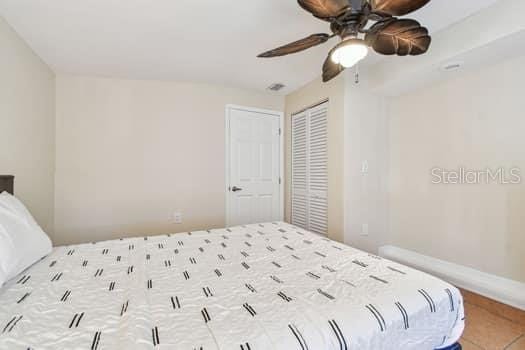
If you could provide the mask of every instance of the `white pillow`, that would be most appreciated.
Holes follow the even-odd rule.
[[[0,196],[0,286],[6,281],[16,276],[30,266],[52,251],[52,245],[50,239],[39,226],[25,207],[19,200],[8,194],[2,193]]]
[[[33,226],[40,227],[29,211],[21,201],[17,198],[9,193],[5,191],[0,194],[0,208],[4,208],[12,211],[16,213],[20,217],[24,219],[28,224]]]

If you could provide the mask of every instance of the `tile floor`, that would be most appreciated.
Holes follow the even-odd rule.
[[[466,328],[461,343],[464,350],[525,350],[525,311],[519,310],[464,290],[461,290],[465,300]]]

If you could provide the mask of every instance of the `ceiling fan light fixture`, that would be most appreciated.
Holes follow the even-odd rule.
[[[364,40],[354,38],[350,39],[347,39],[340,43],[334,50],[331,55],[331,59],[334,63],[339,64],[346,68],[350,68],[366,57],[368,53],[368,47]]]

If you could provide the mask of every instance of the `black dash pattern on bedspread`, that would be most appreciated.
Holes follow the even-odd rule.
[[[23,317],[23,315],[19,315],[21,316],[15,316],[7,323],[2,332],[3,333],[7,332],[11,332],[16,325]]]
[[[97,331],[94,336],[93,339],[91,347],[91,350],[97,350],[99,345],[101,336],[101,332],[99,331]]]
[[[158,327],[157,326],[152,329],[152,335],[153,345],[156,346],[160,344],[160,340],[158,331]]]
[[[258,314],[257,313],[253,308],[252,306],[247,303],[246,303],[244,304],[243,305],[243,306],[253,318],[254,317]]]
[[[277,293],[277,295],[287,302],[293,301],[292,300],[292,298],[286,295],[284,292],[281,291]]]
[[[80,313],[75,314],[70,323],[69,326],[70,329],[74,327],[76,328],[79,326],[80,322],[84,316],[84,312]]]
[[[204,319],[205,323],[209,323],[207,322],[211,321],[211,319],[209,315],[208,310],[205,308],[204,307],[201,311],[201,313]]]
[[[123,316],[127,311],[129,304],[129,300],[127,301],[126,302],[122,304],[120,316]]]
[[[430,295],[423,289],[419,289],[418,292],[425,298],[429,305],[431,314],[436,312],[436,307],[434,302]]]
[[[171,302],[174,310],[175,309],[180,309],[181,307],[181,305],[178,297],[176,295],[175,297],[171,297]]]
[[[70,290],[66,290],[66,292],[65,292],[60,300],[60,301],[65,302],[66,302],[70,295],[71,295],[71,291]]]
[[[30,275],[25,275],[23,276],[15,283],[20,284],[24,284],[28,282],[31,277]]]
[[[376,309],[374,305],[370,304],[366,305],[366,307],[369,311],[370,311],[377,321],[380,327],[381,332],[387,331],[386,330],[386,324],[384,319],[381,313]]]
[[[253,293],[257,293],[256,289],[250,284],[246,283],[245,286]]]
[[[289,324],[288,327],[291,331],[291,332],[294,336],[300,345],[302,350],[309,350],[308,346],[303,336],[296,326],[292,324]]]
[[[331,320],[330,319],[329,324],[336,337],[339,344],[341,350],[346,350],[348,349],[346,340],[337,323],[335,320]]]
[[[450,312],[454,312],[455,310],[453,296],[451,290],[447,288],[445,290],[449,298],[450,306]]]
[[[405,308],[403,306],[400,302],[396,302],[395,304],[399,310],[403,318],[404,324],[404,329],[407,330],[410,328],[409,325],[409,318]]]
[[[17,304],[19,304],[23,302],[27,297],[31,295],[31,293],[29,292],[25,293],[17,302]]]

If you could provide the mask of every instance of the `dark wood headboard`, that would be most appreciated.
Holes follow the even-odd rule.
[[[10,175],[0,175],[0,192],[1,194],[4,190],[11,194],[14,194],[14,176]]]

